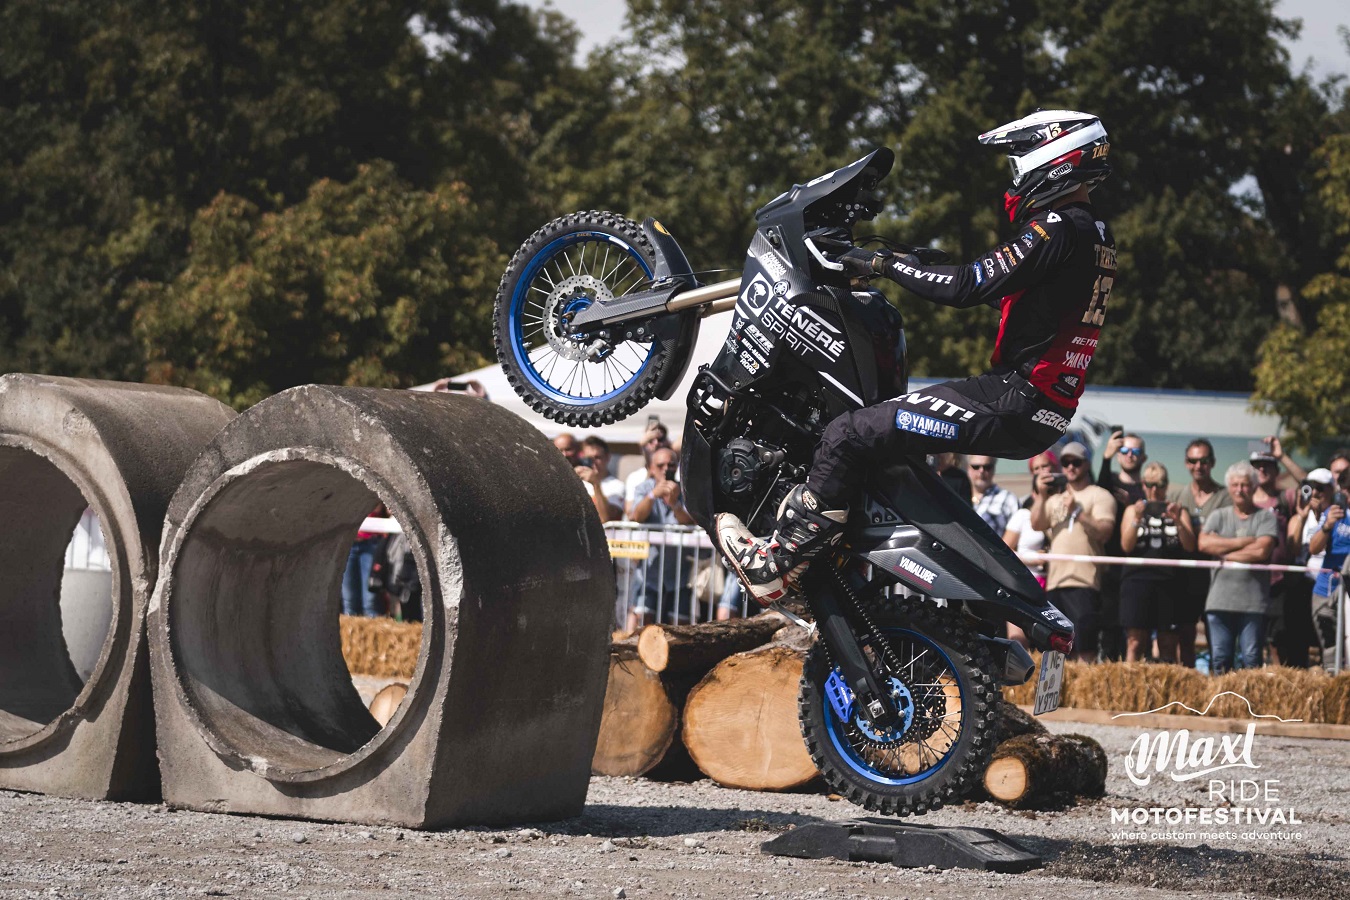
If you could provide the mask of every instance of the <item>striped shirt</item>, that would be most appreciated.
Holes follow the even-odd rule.
[[[1013,493],[993,484],[975,504],[975,510],[1001,538],[1008,523],[1019,507],[1018,499]]]

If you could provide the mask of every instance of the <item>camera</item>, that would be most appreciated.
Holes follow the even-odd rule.
[[[1344,491],[1338,490],[1334,495],[1332,501],[1332,505],[1341,507],[1343,509],[1347,509],[1347,496]]]
[[[1313,485],[1305,483],[1300,486],[1298,495],[1300,504],[1306,506],[1311,500],[1314,493]]]

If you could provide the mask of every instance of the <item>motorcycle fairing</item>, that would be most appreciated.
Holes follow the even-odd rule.
[[[978,616],[1009,620],[1023,629],[1036,647],[1047,650],[1051,633],[1071,635],[1074,629],[1068,619],[1045,598],[1045,593],[1027,568],[971,507],[925,465],[917,461],[899,461],[873,473],[866,490],[902,524],[876,526],[863,517],[856,529],[845,536],[852,551],[896,576],[902,582],[928,595],[967,602]]]
[[[871,190],[890,172],[896,157],[889,148],[881,147],[853,163],[792,188],[776,197],[755,213],[759,231],[766,234],[799,269],[809,270],[804,241],[807,224],[817,217],[829,219],[821,207],[853,202],[863,193]]]

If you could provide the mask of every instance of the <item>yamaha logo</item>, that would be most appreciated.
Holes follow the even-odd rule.
[[[1067,174],[1073,170],[1073,165],[1070,163],[1064,163],[1064,164],[1052,170],[1048,173],[1047,178],[1053,180],[1060,178]]]
[[[902,411],[897,415],[897,425],[901,428],[907,428],[912,423],[913,417],[911,413]]]

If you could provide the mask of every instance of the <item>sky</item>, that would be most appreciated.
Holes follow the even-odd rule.
[[[1319,78],[1332,74],[1350,75],[1350,55],[1337,32],[1338,26],[1350,27],[1350,3],[1345,0],[1278,0],[1276,14],[1285,18],[1301,18],[1304,24],[1300,39],[1289,46],[1294,70],[1299,71],[1310,60],[1314,75]],[[618,36],[622,29],[626,5],[624,0],[523,0],[532,7],[551,5],[576,23],[582,34],[581,55],[598,44]]]

